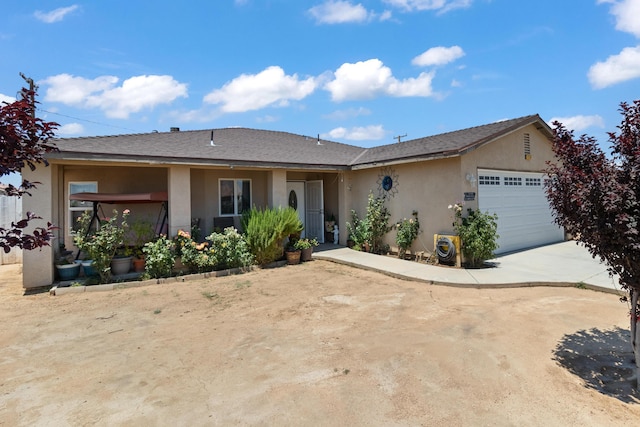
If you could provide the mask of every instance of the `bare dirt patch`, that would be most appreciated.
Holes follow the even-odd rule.
[[[42,294],[24,296],[20,284],[20,266],[0,266],[0,425],[514,425],[638,425],[640,404],[626,382],[598,387],[597,374],[608,370],[597,363],[629,363],[630,347],[623,344],[627,325],[626,307],[613,295],[571,288],[459,289],[410,282],[323,261],[212,279],[109,291],[53,296]],[[609,358],[582,357],[594,352],[604,353]]]

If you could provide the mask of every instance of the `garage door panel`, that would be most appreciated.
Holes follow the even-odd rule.
[[[540,173],[486,170],[479,170],[478,200],[480,211],[498,214],[498,242],[500,246],[496,253],[502,253],[555,242],[563,240],[565,234],[553,221],[553,217],[544,192],[544,176]]]

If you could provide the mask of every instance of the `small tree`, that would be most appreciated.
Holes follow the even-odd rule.
[[[640,310],[638,298],[640,291],[640,234],[638,228],[640,217],[640,99],[631,104],[622,103],[620,109],[623,119],[618,129],[619,133],[609,132],[609,141],[612,146],[612,156],[606,156],[594,138],[584,135],[576,140],[572,131],[567,130],[561,123],[555,122],[553,149],[558,162],[549,164],[547,172],[551,177],[546,183],[546,192],[551,206],[555,213],[555,222],[571,234],[588,249],[591,254],[607,264],[610,273],[619,275],[621,286],[629,292],[631,327],[631,337],[638,373],[640,373],[640,329],[638,325]]]
[[[468,208],[466,217],[462,217],[462,209],[463,203],[457,203],[448,207],[454,212],[454,228],[460,237],[462,246],[462,252],[467,263],[472,267],[481,267],[485,261],[494,257],[494,252],[499,246],[497,242],[499,236],[497,233],[497,215]]]
[[[31,87],[22,89],[19,99],[12,103],[0,102],[0,177],[13,173],[18,173],[27,166],[33,171],[39,163],[49,166],[44,154],[57,151],[56,146],[48,141],[53,137],[58,124],[53,122],[46,122],[35,116],[36,108],[36,88],[32,80],[23,76]],[[25,218],[17,222],[13,222],[10,229],[0,228],[0,246],[6,254],[14,247],[30,250],[47,246],[53,237],[53,226],[48,222],[46,227],[35,227],[31,234],[26,234],[24,230],[31,225],[31,221],[42,218],[31,212],[27,212]],[[24,195],[31,196],[30,190],[35,189],[38,182],[30,182],[24,179],[20,187],[9,185],[6,190],[8,196],[20,197]]]
[[[356,211],[352,209],[352,222],[346,224],[350,238],[354,241],[355,245],[362,249],[369,243],[369,251],[373,253],[382,253],[384,235],[392,229],[388,224],[390,213],[384,204],[385,198],[377,198],[370,192],[368,196],[368,200],[365,218],[360,219]]]

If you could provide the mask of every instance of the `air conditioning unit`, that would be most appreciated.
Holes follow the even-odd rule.
[[[461,267],[461,241],[459,236],[454,235],[434,234],[434,253],[435,251],[439,263],[453,265],[457,267]]]

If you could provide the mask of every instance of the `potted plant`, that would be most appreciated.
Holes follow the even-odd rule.
[[[80,270],[80,263],[75,263],[71,262],[66,258],[61,258],[55,264],[58,275],[60,281],[66,281],[75,280],[79,276]]]
[[[301,261],[308,261],[312,260],[312,255],[314,247],[318,246],[318,241],[314,238],[311,239],[307,238],[301,238],[294,243],[294,248],[301,250]]]
[[[129,210],[127,209],[122,212],[122,218],[120,221],[118,212],[114,209],[112,217],[101,220],[96,230],[90,230],[90,226],[92,218],[89,212],[85,212],[78,220],[81,226],[78,233],[74,236],[74,242],[79,249],[87,254],[88,258],[91,262],[90,266],[94,268],[99,278],[100,283],[108,283],[111,278],[111,262],[116,254],[117,249],[124,244],[125,231],[128,229],[127,218],[129,214]],[[83,265],[86,274],[88,268]]]
[[[298,240],[299,242],[299,237],[292,234],[289,237],[288,245],[287,243],[285,250],[285,254],[287,261],[288,265],[295,265],[300,263],[301,253],[301,249],[296,247]]]
[[[152,241],[156,238],[154,227],[152,222],[146,219],[139,219],[134,221],[130,224],[128,240],[131,246],[131,250],[133,257],[132,264],[135,272],[145,272],[145,255],[143,251],[143,248],[146,243]]]

